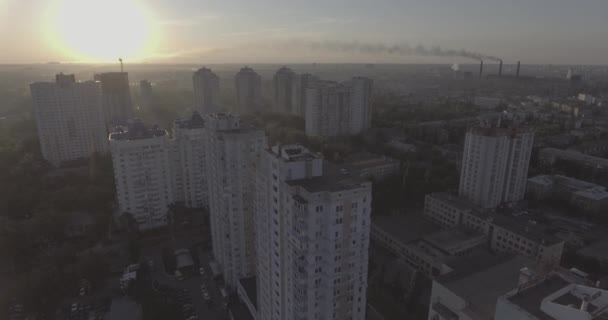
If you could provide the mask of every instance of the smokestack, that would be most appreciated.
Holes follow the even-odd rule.
[[[479,77],[481,78],[483,74],[483,67],[484,63],[483,60],[481,60],[480,65],[479,73]]]
[[[502,72],[503,62],[504,61],[500,60],[499,69],[499,73],[498,71],[499,78],[502,74]]]
[[[516,73],[516,77],[519,77],[520,71],[520,61],[518,61],[517,66]]]

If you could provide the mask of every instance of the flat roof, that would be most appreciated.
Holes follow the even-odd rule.
[[[376,215],[372,215],[372,224],[373,226],[381,229],[395,238],[404,243],[408,243],[422,238],[432,233],[442,230],[440,226],[428,220],[420,213],[413,213],[406,215],[392,215],[388,216]]]
[[[424,240],[441,249],[444,250],[460,243],[475,239],[485,238],[485,235],[479,232],[462,227],[458,227],[456,228],[448,229],[435,232],[429,235],[424,237]]]
[[[602,187],[597,187],[585,190],[581,190],[574,192],[574,194],[583,197],[588,198],[594,200],[600,200],[607,199],[608,197],[608,191],[607,191]]]
[[[528,179],[528,182],[532,182],[545,185],[549,185],[553,184],[554,181],[552,176],[546,175],[538,175]]]
[[[449,204],[462,210],[472,210],[480,208],[470,201],[455,194],[447,192],[436,192],[434,193],[427,194],[427,197],[435,198],[441,201]]]
[[[462,257],[458,263],[446,263],[455,270],[444,277],[437,278],[437,281],[460,297],[467,301],[467,307],[472,312],[480,316],[485,319],[493,319],[498,298],[512,290],[517,286],[521,269],[531,262],[524,257],[490,253],[486,251],[480,252],[475,254]]]
[[[511,303],[515,304],[530,314],[541,320],[554,320],[554,318],[546,314],[540,309],[543,299],[544,299],[551,294],[571,284],[557,275],[552,275],[538,284],[518,292],[515,294],[507,298]]]
[[[192,256],[189,250],[185,249],[180,249],[175,251],[176,261],[176,266],[178,269],[192,267],[194,264]]]
[[[539,151],[539,155],[542,157],[544,155],[548,155],[566,160],[577,161],[582,162],[588,165],[604,166],[605,170],[608,165],[608,159],[593,156],[582,153],[577,151],[569,150],[565,150],[554,148],[544,148]]]
[[[286,182],[289,186],[299,186],[312,193],[327,191],[328,192],[334,192],[357,189],[366,187],[366,184],[371,184],[369,180],[355,176],[347,172],[341,171],[340,167],[327,161],[323,161],[323,175],[321,176],[305,179],[291,180]]]
[[[492,213],[490,215],[494,224],[526,238],[547,245],[553,245],[564,241],[547,232],[538,226],[532,223],[528,219],[524,220],[502,214]]]
[[[133,140],[146,139],[158,137],[168,136],[168,134],[165,130],[160,128],[156,124],[151,127],[147,127],[141,120],[134,120],[129,123],[125,126],[120,126],[114,127],[112,132],[110,133],[109,138],[111,140],[117,140],[122,141]]]

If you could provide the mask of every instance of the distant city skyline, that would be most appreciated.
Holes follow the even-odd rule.
[[[366,46],[422,45],[428,48],[439,46],[444,49],[460,50],[499,57],[505,60],[539,64],[608,64],[608,3],[600,0],[569,1],[565,0],[503,1],[458,0],[447,3],[436,0],[422,2],[410,0],[395,2],[385,0],[370,2],[359,0],[284,2],[276,0],[222,2],[185,0],[177,3],[166,0],[108,0],[104,1],[84,0],[0,0],[0,35],[4,41],[4,49],[0,54],[0,63],[42,63],[51,61],[72,62],[110,62],[122,57],[132,62],[189,63],[262,63],[357,62],[390,63],[464,63],[472,60],[454,56],[428,56],[374,52],[367,50],[336,48],[336,44],[359,44]],[[328,49],[321,44],[332,44]]]

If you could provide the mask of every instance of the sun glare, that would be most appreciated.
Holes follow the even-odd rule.
[[[58,0],[52,22],[50,39],[57,48],[72,59],[82,62],[105,62],[114,61],[121,57],[125,59],[136,60],[142,59],[152,49],[154,38],[154,30],[152,20],[142,6],[134,0]]]

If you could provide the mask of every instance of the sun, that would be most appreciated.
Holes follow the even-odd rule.
[[[151,50],[154,43],[154,25],[150,16],[136,0],[57,0],[50,28],[50,39],[55,47],[67,56],[80,62],[103,62],[116,61],[119,57],[132,60],[141,60]]]

